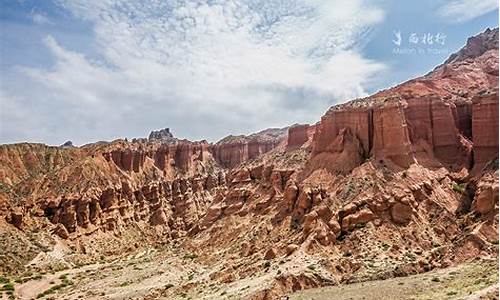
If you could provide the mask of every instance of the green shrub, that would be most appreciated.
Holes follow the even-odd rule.
[[[452,189],[456,192],[462,194],[465,192],[465,187],[462,185],[458,185],[460,184],[453,183],[452,185]]]
[[[182,258],[187,259],[195,259],[199,256],[193,253],[189,253],[183,256],[185,257]]]

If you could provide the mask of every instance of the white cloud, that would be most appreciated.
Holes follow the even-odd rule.
[[[214,140],[230,133],[250,132],[272,126],[283,126],[298,122],[316,122],[331,104],[364,95],[365,87],[373,76],[384,69],[384,64],[364,58],[357,47],[371,27],[382,21],[384,12],[365,0],[260,0],[246,1],[230,0],[186,2],[178,1],[61,0],[60,4],[77,16],[93,23],[96,48],[100,55],[99,60],[61,46],[52,36],[44,41],[56,60],[51,69],[21,69],[17,76],[31,83],[30,91],[12,87],[8,91],[16,97],[4,97],[3,101],[20,115],[36,116],[37,127],[24,136],[28,138],[46,134],[48,126],[55,131],[48,139],[55,144],[71,138],[78,143],[123,136],[145,136],[148,130],[160,127],[171,127],[178,136],[194,139],[208,138]],[[42,115],[37,112],[39,105],[16,106],[20,97],[44,104],[44,111],[50,111],[53,115]],[[13,126],[23,126],[21,118],[12,117]],[[55,117],[60,126],[52,126]]]
[[[30,15],[31,18],[33,22],[34,23],[38,25],[53,25],[54,23],[44,14],[33,11],[32,11]]]
[[[438,15],[447,19],[445,20],[454,23],[458,23],[467,21],[483,15],[496,9],[498,9],[498,0],[452,0],[454,1],[449,1],[443,5],[438,9]]]

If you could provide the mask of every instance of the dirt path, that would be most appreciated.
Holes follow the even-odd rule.
[[[27,300],[36,298],[38,294],[39,294],[47,290],[51,287],[62,282],[61,277],[62,275],[71,276],[77,273],[84,272],[88,270],[97,270],[103,264],[96,264],[78,268],[76,268],[59,271],[53,274],[45,274],[42,278],[38,279],[33,279],[21,284],[15,284],[15,291],[16,299]]]
[[[31,299],[35,298],[40,293],[46,290],[52,285],[49,283],[57,278],[55,275],[50,275],[38,280],[32,280],[22,284],[16,286],[16,298],[21,299]]]

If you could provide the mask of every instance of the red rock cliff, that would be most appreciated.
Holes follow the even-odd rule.
[[[472,122],[472,137],[474,145],[474,161],[476,165],[481,166],[496,156],[498,157],[498,129],[499,125],[498,120],[498,109],[499,111],[498,103],[499,97],[498,90],[494,93],[478,96],[473,99]]]
[[[280,129],[269,129],[247,136],[229,136],[211,146],[210,150],[217,162],[222,166],[228,168],[232,168],[244,162],[255,158],[273,149],[281,143],[285,139],[287,128]]]
[[[307,124],[298,124],[293,126],[292,126],[288,129],[287,142],[287,148],[290,149],[296,148],[301,146],[306,142],[307,142],[309,138],[309,134],[311,131],[311,127]]]

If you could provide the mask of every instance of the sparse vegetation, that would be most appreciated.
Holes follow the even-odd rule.
[[[38,294],[36,298],[38,299],[43,297],[54,293],[61,289],[73,284],[74,283],[66,278],[65,277],[62,281],[62,283],[55,285],[43,292]]]
[[[465,192],[465,186],[455,183],[452,183],[452,189],[456,192],[462,194]]]
[[[185,254],[183,258],[185,259],[189,259],[193,260],[197,258],[198,256],[197,254],[191,253],[187,253],[189,254]]]
[[[122,282],[120,285],[120,287],[124,287],[129,285],[132,283],[128,281],[124,281],[126,282]]]
[[[9,283],[4,284],[2,288],[2,290],[7,291],[14,291],[14,287],[12,283],[9,282]]]
[[[390,245],[386,243],[382,243],[381,248],[383,251],[387,251],[390,247]]]
[[[416,259],[416,257],[414,253],[410,252],[405,252],[404,256],[405,254],[405,258],[406,257],[411,261],[415,261]]]

